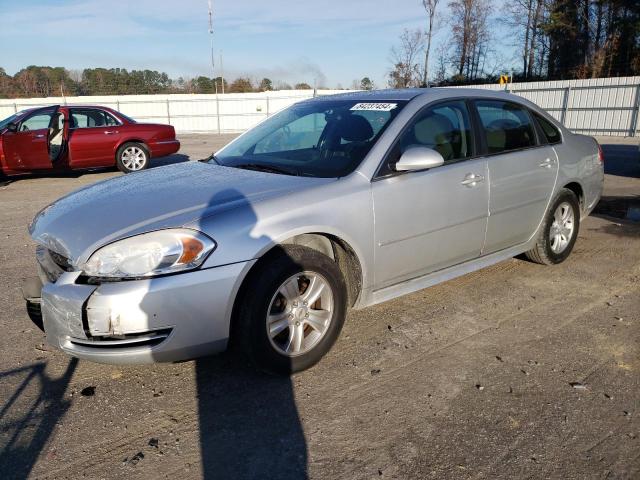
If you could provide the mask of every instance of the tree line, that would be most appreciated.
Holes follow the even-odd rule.
[[[640,0],[512,0],[506,3],[503,11],[497,12],[491,0],[449,0],[447,15],[443,13],[441,0],[420,0],[425,11],[425,28],[413,30],[405,29],[390,55],[391,67],[387,76],[389,86],[397,88],[424,86],[430,81],[436,84],[470,84],[496,81],[499,75],[514,72],[514,81],[574,79],[639,75],[640,71]],[[436,60],[430,62],[433,34],[442,28],[447,30],[446,38],[436,48]],[[512,59],[506,59],[497,45],[511,45],[518,52],[515,67]],[[434,64],[435,72],[429,72],[429,66]]]
[[[192,93],[196,94],[261,92],[275,90],[300,89],[313,89],[308,83],[300,82],[292,85],[282,82],[273,82],[268,78],[257,81],[248,77],[241,77],[229,82],[221,77],[213,78],[202,76],[190,79],[181,78],[171,79],[167,73],[150,70],[128,70],[120,68],[95,68],[80,70],[68,70],[62,67],[36,66],[29,66],[10,76],[0,66],[0,98],[16,98],[68,96]]]

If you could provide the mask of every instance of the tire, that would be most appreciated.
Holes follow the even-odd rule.
[[[238,296],[232,341],[256,368],[272,373],[287,374],[304,370],[316,364],[331,348],[339,335],[345,319],[347,304],[347,290],[344,278],[336,263],[328,257],[310,248],[296,245],[286,245],[273,250],[257,264]]]
[[[143,170],[148,168],[150,156],[148,149],[144,144],[135,142],[127,142],[119,147],[116,154],[116,163],[119,170],[125,174]]]
[[[525,253],[528,259],[536,263],[547,265],[558,264],[566,260],[573,248],[578,235],[580,223],[580,212],[579,201],[574,192],[568,189],[561,189],[555,198],[546,214],[534,248]],[[569,219],[571,221],[570,234],[569,229]]]

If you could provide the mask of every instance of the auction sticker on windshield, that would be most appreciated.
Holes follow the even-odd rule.
[[[397,107],[397,103],[359,103],[350,108],[351,111],[391,111]]]

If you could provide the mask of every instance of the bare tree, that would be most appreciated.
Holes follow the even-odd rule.
[[[426,33],[426,37],[425,58],[423,74],[422,85],[428,88],[429,64],[429,58],[434,27],[434,23],[436,15],[436,10],[439,0],[422,0],[422,4],[427,15],[428,25]]]
[[[389,75],[389,86],[396,88],[402,88],[415,87],[419,86],[422,68],[417,59],[418,55],[423,47],[424,41],[424,34],[420,29],[412,30],[405,29],[400,37],[400,44],[391,48],[391,59],[393,67]]]
[[[447,77],[447,67],[449,54],[448,50],[448,46],[446,42],[442,42],[438,47],[436,51],[436,56],[437,68],[436,72],[435,79],[437,83],[441,83],[445,81]]]
[[[491,10],[489,0],[453,0],[448,4],[451,12],[452,38],[457,67],[457,75],[459,79],[473,80],[483,73],[483,66],[486,59],[490,37],[489,25],[488,21]]]
[[[507,25],[515,35],[511,35],[515,40],[513,44],[520,49],[522,61],[522,73],[525,78],[529,78],[535,75],[536,50],[540,47],[538,39],[543,21],[544,8],[546,0],[513,0],[504,5],[507,11],[507,15],[503,17],[503,23]]]

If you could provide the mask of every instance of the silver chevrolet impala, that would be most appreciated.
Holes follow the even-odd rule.
[[[575,244],[581,220],[591,212],[602,194],[604,158],[594,139],[571,133],[533,103],[505,93],[470,89],[364,91],[303,101],[267,119],[204,161],[183,163],[104,181],[67,195],[38,213],[29,230],[36,243],[39,277],[24,288],[29,309],[39,306],[48,342],[70,355],[104,363],[140,363],[184,360],[225,350],[231,343],[259,368],[280,372],[300,371],[317,363],[336,341],[349,308],[362,308],[415,291],[523,253],[532,261],[550,265],[565,261]]]

